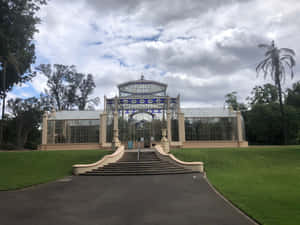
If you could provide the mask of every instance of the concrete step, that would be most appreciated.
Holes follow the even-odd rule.
[[[150,171],[144,172],[146,171],[134,172],[122,171],[116,172],[118,171],[112,172],[107,171],[105,172],[88,172],[82,175],[89,176],[109,176],[126,175],[160,175],[175,174],[179,174],[194,173],[198,173],[200,172],[188,171],[181,170],[179,171]]]
[[[164,162],[166,161],[156,160],[149,160],[145,161],[141,160],[138,161],[139,160],[134,161],[119,161],[114,164],[120,164],[133,163],[131,164],[138,163],[136,164],[141,163],[151,163],[160,162]]]
[[[142,167],[126,167],[122,168],[114,167],[116,168],[110,167],[112,168],[107,168],[103,167],[105,168],[101,168],[93,170],[91,171],[141,171],[158,170],[180,170],[185,168],[171,167],[146,167],[148,168]]]
[[[166,164],[171,164],[171,163],[164,161],[147,161],[149,162],[145,161],[138,161],[134,162],[119,162],[111,164],[107,164],[110,165],[115,165],[119,166],[126,165],[151,165]]]
[[[140,161],[137,160],[137,152],[126,152],[123,156],[118,162],[109,164],[101,168],[95,169],[84,174],[83,175],[91,176],[95,176],[100,175],[98,176],[119,175],[158,175],[169,174],[190,173],[194,173],[193,171],[186,169],[168,161],[162,160],[156,156],[155,152],[142,152],[140,156]]]
[[[143,168],[147,169],[148,168],[171,168],[169,167],[176,168],[182,168],[177,166],[171,165],[167,164],[169,165],[158,165],[154,166],[152,165],[148,165],[132,166],[128,166],[126,165],[122,166],[118,166],[112,165],[103,167],[103,168],[107,169],[111,169],[120,168],[118,169],[133,168],[131,169],[138,168],[143,169]]]

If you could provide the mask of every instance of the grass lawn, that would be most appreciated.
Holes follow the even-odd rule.
[[[105,155],[110,153],[110,151],[96,150],[78,150],[74,151],[41,151],[7,152],[0,152],[0,190],[10,190],[22,188],[33,185],[52,181],[72,174],[72,165],[80,163],[91,163],[99,160]]]
[[[175,156],[184,161],[203,161],[206,172],[209,179],[216,188],[228,199],[256,220],[265,225],[300,225],[300,146],[292,146],[286,147],[282,146],[280,147],[261,147],[238,149],[193,149],[177,150],[171,151]]]

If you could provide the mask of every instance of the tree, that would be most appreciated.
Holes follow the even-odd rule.
[[[292,89],[288,89],[287,92],[288,92],[286,100],[286,104],[289,105],[293,106],[299,110],[300,110],[300,81],[299,81],[295,83],[294,83],[292,87]]]
[[[242,111],[247,109],[246,105],[242,103],[239,103],[237,100],[237,92],[233,91],[235,92],[227,93],[229,94],[225,95],[225,103],[228,107],[229,106],[233,108],[233,110],[240,110]]]
[[[39,10],[41,5],[46,4],[46,0],[2,0],[0,3],[0,62],[1,66],[0,71],[1,76],[0,83],[0,97],[2,100],[2,117],[0,135],[0,142],[2,142],[3,122],[4,118],[6,93],[16,84],[30,80],[34,75],[30,70],[30,66],[35,62],[35,50],[33,40],[34,33],[37,32],[36,25],[40,20],[34,14]]]
[[[15,143],[18,148],[23,148],[28,139],[29,134],[34,130],[37,130],[39,127],[41,122],[44,109],[42,105],[40,100],[34,97],[26,99],[15,98],[17,99],[10,99],[8,102],[8,107],[10,110],[12,114],[15,123],[16,139],[16,143]]]
[[[254,96],[246,98],[250,101],[250,105],[261,104],[265,104],[274,103],[278,102],[278,94],[276,86],[273,85],[268,83],[269,84],[265,84],[262,86],[255,86],[252,91],[251,94]]]
[[[287,144],[287,130],[285,120],[285,116],[282,98],[282,91],[281,82],[285,80],[286,68],[290,70],[291,79],[294,76],[293,69],[296,63],[294,58],[296,53],[291,49],[287,48],[277,48],[273,40],[271,45],[264,44],[260,44],[258,47],[266,49],[265,55],[265,59],[264,59],[257,65],[256,69],[258,76],[261,71],[264,73],[264,78],[266,78],[269,74],[274,81],[277,88],[279,98],[281,118],[282,127],[282,131],[284,139],[284,143]]]
[[[281,118],[280,107],[279,103],[270,103],[266,104],[253,104],[251,110],[247,111],[244,116],[245,121],[246,129],[247,140],[252,144],[264,144],[268,145],[273,144],[281,144],[282,136],[282,125],[280,118]],[[286,106],[285,111],[287,116],[286,125],[288,129],[287,136],[287,143],[292,144],[296,144],[300,142],[297,139],[298,132],[300,127],[300,115],[295,108],[290,106]]]
[[[48,78],[47,85],[48,89],[45,89],[46,95],[50,97],[52,102],[56,105],[53,106],[58,110],[62,110],[71,109],[73,104],[75,104],[75,99],[68,98],[68,93],[71,97],[71,93],[75,95],[78,83],[73,82],[71,86],[65,85],[70,82],[71,78],[73,77],[76,72],[75,66],[67,66],[58,64],[54,64],[52,67],[50,64],[40,64],[36,69]]]
[[[93,105],[97,105],[99,101],[99,98],[90,99],[89,97],[93,91],[96,86],[91,73],[87,75],[80,73],[78,73],[75,66],[68,66],[57,64],[52,66],[49,64],[42,64],[36,68],[40,72],[48,78],[47,85],[48,89],[45,90],[48,101],[52,102],[56,110],[70,110],[75,109],[84,110],[87,106],[91,109]]]
[[[79,86],[80,94],[80,95],[77,100],[79,110],[83,110],[85,109],[87,104],[90,103],[97,105],[99,102],[99,98],[89,99],[88,98],[89,95],[92,94],[93,91],[96,86],[94,82],[93,77],[91,74],[88,74],[86,79],[82,79],[82,81]]]

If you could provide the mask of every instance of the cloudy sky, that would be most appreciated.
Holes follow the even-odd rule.
[[[300,0],[200,0],[52,0],[39,12],[42,22],[38,27],[39,32],[35,37],[36,43],[37,65],[41,63],[76,65],[78,71],[93,74],[97,86],[93,95],[101,98],[105,95],[111,97],[117,94],[116,85],[122,82],[137,79],[144,73],[146,79],[151,79],[168,84],[168,94],[174,96],[181,95],[182,105],[186,107],[193,106],[224,106],[224,95],[237,90],[240,101],[244,101],[255,85],[261,85],[271,80],[265,80],[261,77],[256,78],[255,66],[263,57],[263,51],[256,46],[260,43],[269,43],[273,38],[279,47],[286,47],[294,49],[296,53],[300,53]],[[27,97],[38,94],[44,90],[46,79],[42,76],[38,76],[32,82],[16,88],[8,95],[12,97]],[[299,80],[299,66],[295,67],[296,75],[292,82],[288,78],[284,85],[286,89],[291,83]]]

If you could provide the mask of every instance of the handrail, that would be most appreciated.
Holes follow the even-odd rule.
[[[118,148],[115,152],[109,155],[105,155],[103,158],[98,161],[94,163],[86,164],[77,164],[72,166],[73,170],[73,174],[76,175],[82,174],[86,172],[90,171],[97,168],[102,167],[110,163],[113,163],[117,161],[123,156],[124,152],[124,146],[122,145],[118,147]]]

